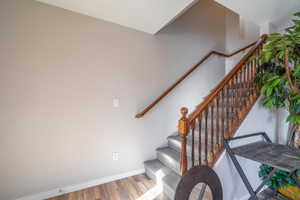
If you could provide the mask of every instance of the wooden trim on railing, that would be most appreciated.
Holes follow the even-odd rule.
[[[197,118],[201,113],[214,99],[218,94],[228,83],[232,78],[240,69],[248,60],[253,54],[260,45],[264,43],[267,38],[267,35],[262,35],[260,41],[243,57],[240,61],[225,77],[213,90],[210,94],[211,95],[207,96],[203,103],[201,103],[198,107],[188,118],[190,122],[191,122]]]
[[[235,55],[249,48],[257,43],[258,42],[254,42],[240,49],[233,52],[234,53],[226,54],[221,52],[215,51],[211,51],[205,56],[195,65],[180,78],[170,87],[158,97],[155,101],[145,108],[142,112],[138,113],[135,117],[137,118],[141,118],[157,104],[166,96],[179,84],[185,79],[194,71],[203,63],[212,55],[218,55],[224,57],[230,57]]]

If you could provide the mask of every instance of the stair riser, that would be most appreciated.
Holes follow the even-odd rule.
[[[175,160],[171,158],[167,155],[159,152],[157,152],[157,156],[158,160],[164,164],[164,165],[168,167],[174,171],[179,175],[180,175],[180,165],[179,160]]]
[[[145,169],[145,171],[149,178],[150,178],[156,182],[157,183],[161,183],[161,182],[165,175],[166,175],[172,172],[172,170],[163,165],[160,161],[156,159],[157,160],[151,160],[144,163]]]
[[[175,193],[177,191],[168,186],[168,184],[164,183],[163,184],[163,190],[165,195],[172,200],[176,199],[175,198]]]
[[[160,182],[159,181],[155,174],[151,171],[148,169],[147,168],[145,165],[145,172],[148,177],[156,183]]]
[[[180,154],[177,150],[178,157],[175,159],[168,155],[169,154],[163,153],[162,153],[158,151],[157,153],[157,157],[159,161],[163,163],[164,165],[168,167],[174,171],[179,175],[181,175],[180,170]],[[188,157],[188,169],[190,169],[192,165],[191,158],[192,157]],[[195,165],[198,165],[198,161],[196,160],[195,163]],[[196,159],[196,156],[195,158]]]
[[[177,187],[180,181],[181,178],[182,177],[174,173],[172,173],[168,175],[163,178],[163,188],[164,192],[166,195],[167,196],[172,200],[176,199],[175,198],[175,192]]]

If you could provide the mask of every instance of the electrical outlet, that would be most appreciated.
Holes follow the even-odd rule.
[[[113,152],[113,153],[112,157],[113,161],[118,161],[119,159],[119,153],[117,152]]]

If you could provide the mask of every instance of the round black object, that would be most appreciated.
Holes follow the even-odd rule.
[[[177,187],[175,196],[175,200],[188,200],[190,195],[190,194],[195,186],[200,183],[203,183],[210,187],[212,194],[213,200],[223,200],[223,196],[222,187],[221,183],[217,175],[214,171],[214,170],[206,166],[198,166],[190,169],[182,178]]]

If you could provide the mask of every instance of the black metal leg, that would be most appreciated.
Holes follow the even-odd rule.
[[[242,179],[242,180],[251,196],[249,199],[250,200],[258,200],[258,199],[255,192],[252,187],[245,174],[236,158],[229,145],[227,141],[225,139],[224,144],[224,145],[230,157],[238,172]]]
[[[203,184],[201,187],[201,188],[198,200],[203,200],[205,194],[206,188],[207,185],[204,183]]]
[[[268,136],[264,131],[262,134],[266,141],[270,143],[272,143],[272,142]]]
[[[291,173],[291,177],[293,177],[296,182],[297,187],[299,187],[300,189],[300,183],[298,179],[296,172],[297,173],[296,171]]]

